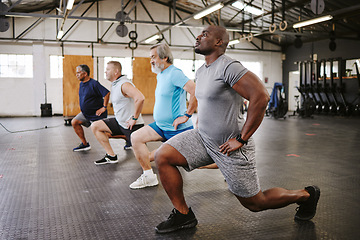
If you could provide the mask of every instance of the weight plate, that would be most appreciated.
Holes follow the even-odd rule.
[[[325,8],[325,4],[323,0],[312,0],[310,5],[311,7],[312,12],[315,14],[321,14],[324,10]]]
[[[128,29],[125,25],[121,24],[117,26],[116,30],[116,34],[121,37],[123,37],[127,36],[128,32]]]
[[[8,30],[10,26],[8,19],[2,18],[0,18],[0,32],[4,32]]]
[[[121,23],[123,23],[127,21],[130,21],[131,20],[127,14],[127,13],[123,11],[119,11],[119,13],[118,11],[115,17],[115,19]]]

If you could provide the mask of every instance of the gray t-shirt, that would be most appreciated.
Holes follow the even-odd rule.
[[[135,106],[133,98],[125,97],[123,94],[121,89],[123,84],[127,82],[133,85],[134,87],[134,84],[129,80],[128,80],[126,76],[122,75],[122,76],[113,82],[112,83],[111,89],[111,93],[110,95],[113,106],[115,117],[117,121],[123,128],[127,129],[127,126],[126,121],[130,120],[133,115],[135,111]],[[144,121],[140,113],[137,122],[136,120],[136,124],[144,124]]]
[[[195,95],[198,101],[198,124],[199,132],[206,144],[216,149],[228,140],[237,136],[241,131],[243,124],[242,114],[240,110],[243,101],[242,98],[232,87],[248,70],[238,61],[222,54],[217,60],[209,65],[205,64],[198,69],[196,73],[196,88]]]

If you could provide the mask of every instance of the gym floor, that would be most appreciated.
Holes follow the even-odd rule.
[[[161,185],[141,190],[130,190],[128,186],[139,177],[142,171],[131,150],[123,150],[124,139],[111,139],[111,143],[119,157],[119,164],[96,166],[93,162],[103,157],[104,151],[89,129],[84,130],[92,148],[89,152],[73,152],[72,148],[80,143],[71,126],[65,126],[63,117],[42,117],[0,118],[0,122],[6,128],[0,127],[0,239],[191,239],[360,239],[360,119],[329,116],[316,116],[312,119],[290,118],[281,121],[266,117],[254,136],[257,146],[257,166],[262,189],[277,187],[297,189],[314,184],[320,187],[321,193],[316,216],[311,222],[294,222],[296,204],[280,209],[253,213],[241,206],[234,196],[228,191],[227,185],[218,169],[196,170],[190,173],[181,170],[184,180],[184,189],[187,201],[195,213],[199,222],[197,228],[161,235],[155,233],[154,227],[168,217],[173,207]],[[161,145],[157,142],[148,145],[151,150]],[[146,123],[152,122],[152,116],[145,116]],[[154,171],[157,171],[153,162]]]

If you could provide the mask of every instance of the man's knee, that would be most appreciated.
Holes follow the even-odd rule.
[[[100,130],[101,122],[100,121],[96,121],[92,123],[90,127],[91,127],[91,129],[94,133]]]
[[[161,168],[161,166],[172,165],[179,165],[177,164],[176,163],[176,156],[178,152],[172,147],[171,146],[167,144],[163,144],[158,150],[156,150],[154,158],[155,160],[156,166],[159,168]]]
[[[171,154],[172,155],[168,145],[166,144],[164,144],[155,152],[154,159],[158,168],[162,166],[163,165],[168,165],[170,163],[170,159],[172,158]]]
[[[130,137],[132,145],[136,145],[140,143],[144,143],[144,134],[145,134],[142,130],[142,128],[139,129],[131,133]]]
[[[156,152],[154,157],[157,167],[160,168],[163,166],[177,166],[188,167],[188,164],[186,160],[180,152],[169,144],[164,143]]]
[[[131,139],[132,145],[133,145],[137,143],[138,143],[139,135],[138,131],[140,130],[138,130],[133,132],[132,132],[130,136],[130,141]]]
[[[72,119],[71,123],[73,127],[78,126],[82,124],[82,122],[77,119],[73,118],[75,119]]]

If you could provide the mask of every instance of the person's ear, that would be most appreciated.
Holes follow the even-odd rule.
[[[216,44],[214,45],[218,46],[222,46],[223,42],[223,40],[221,39],[217,39]]]

